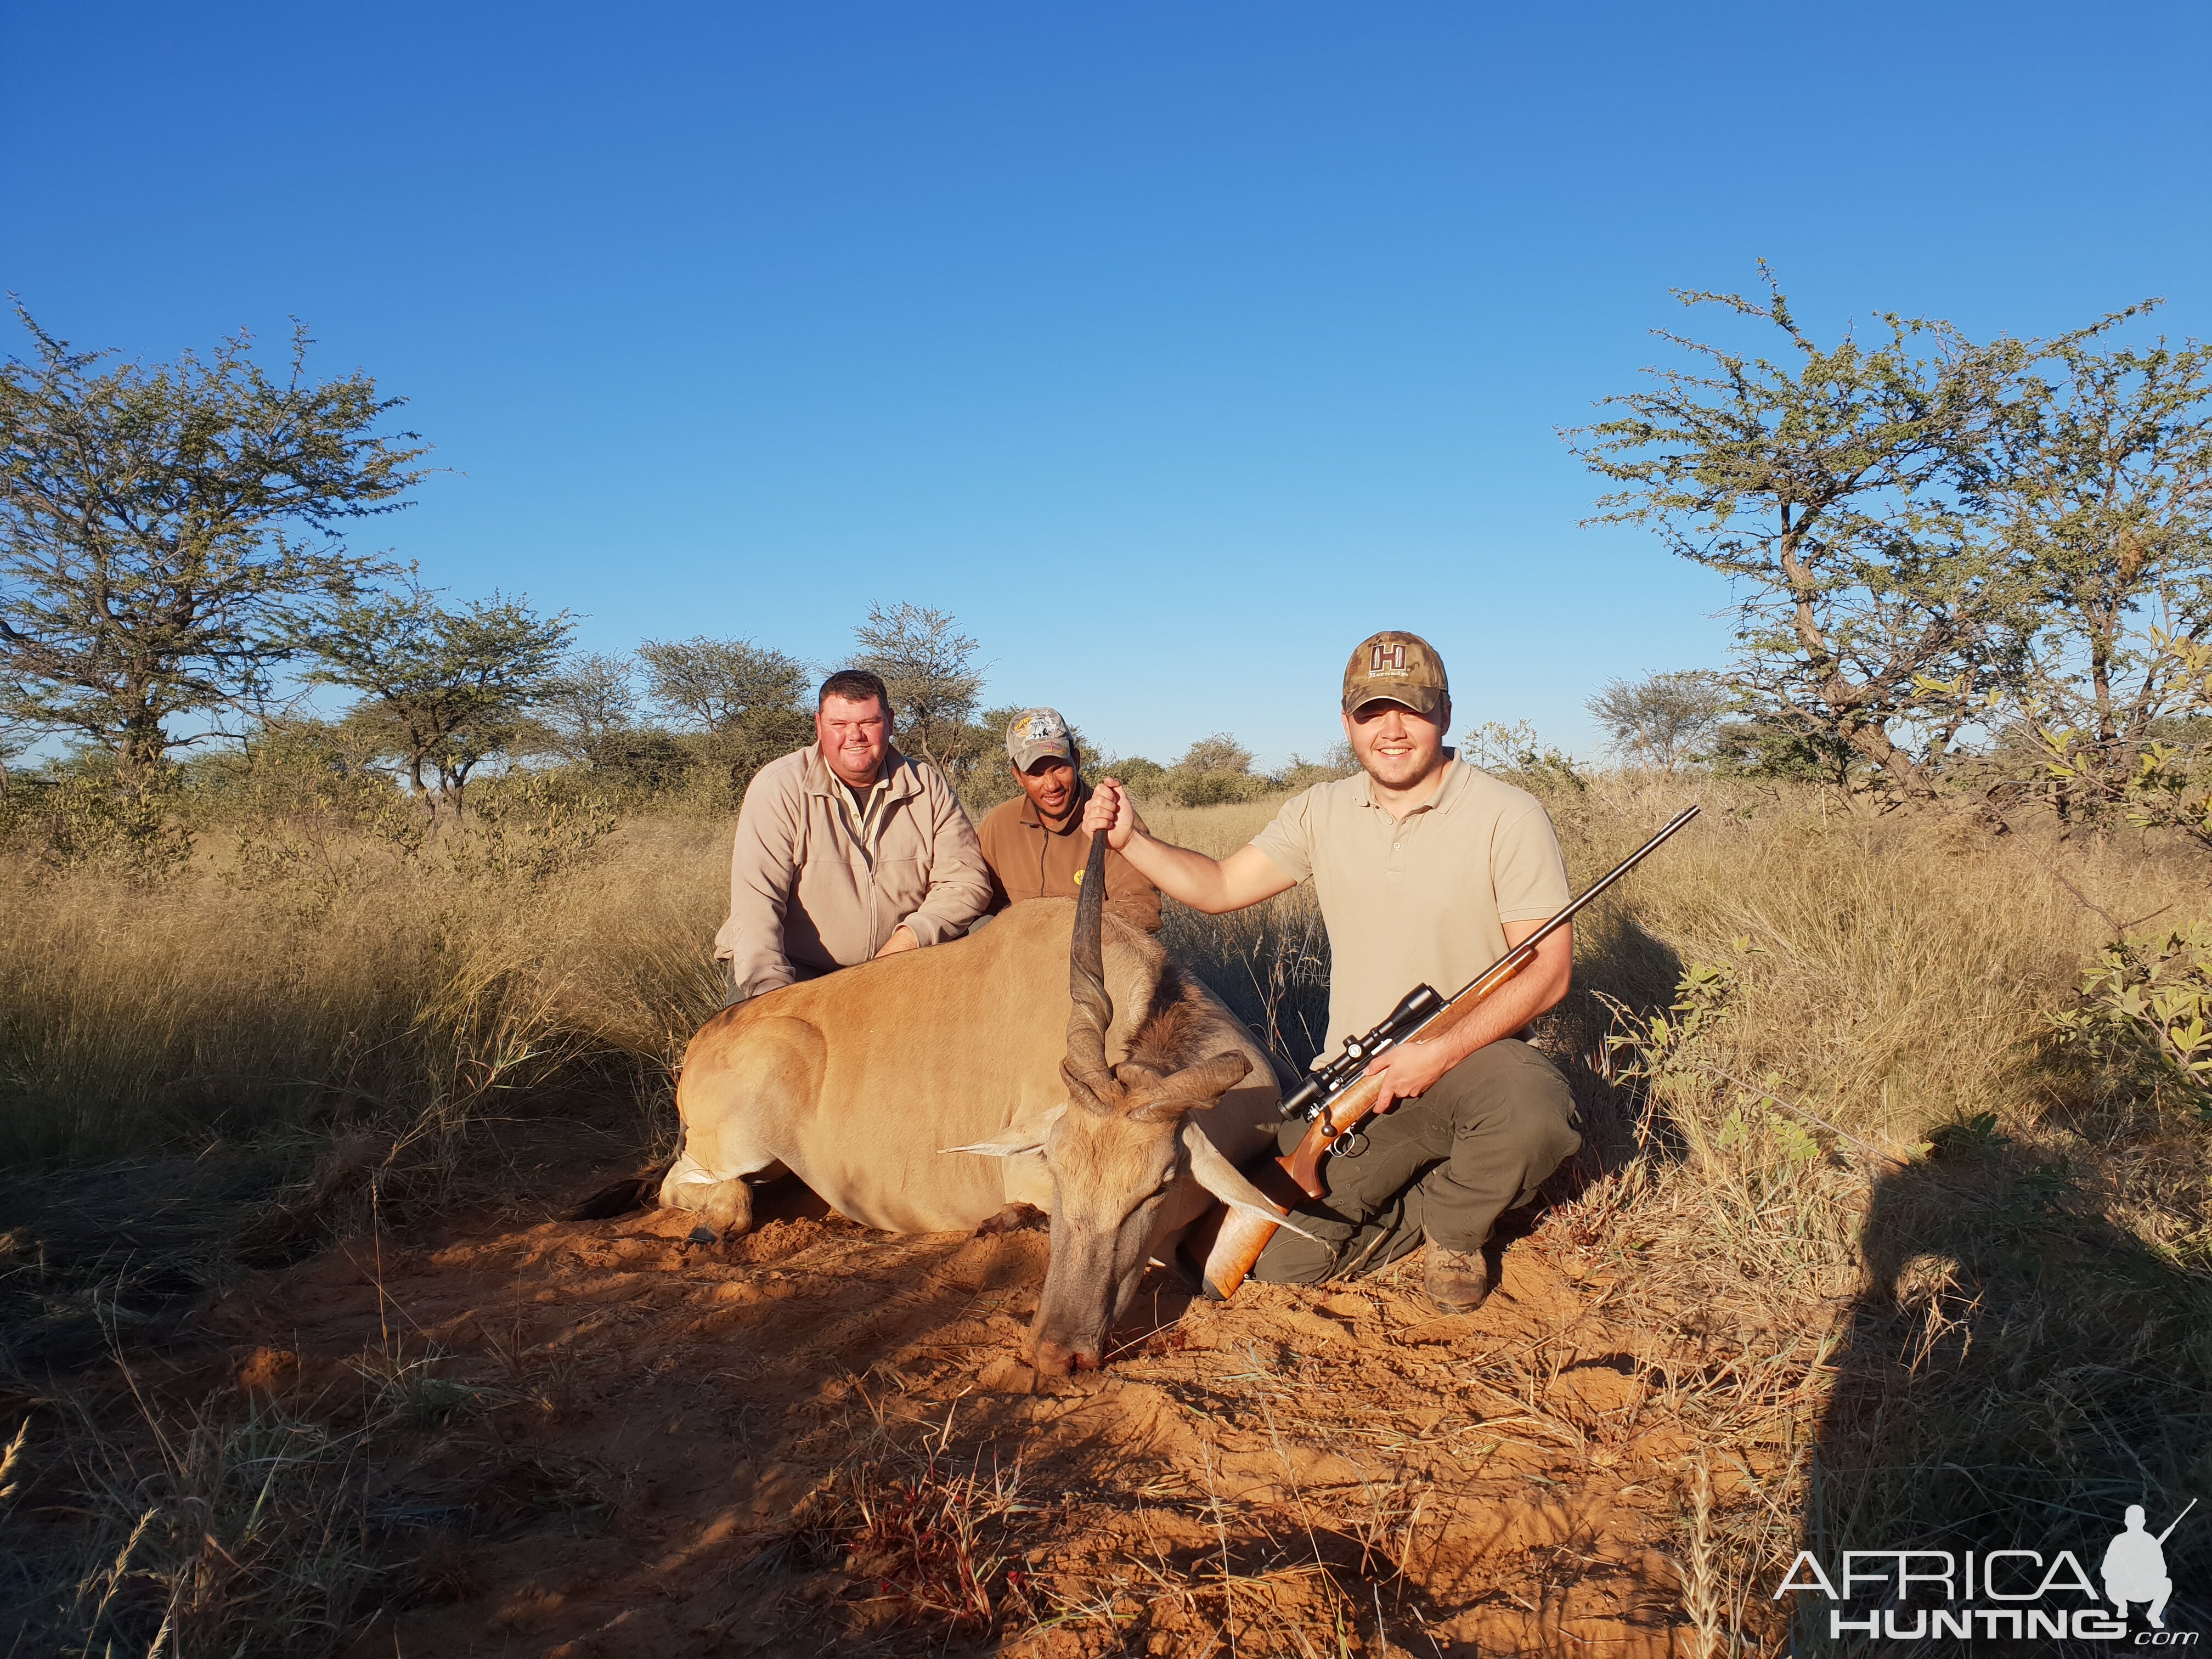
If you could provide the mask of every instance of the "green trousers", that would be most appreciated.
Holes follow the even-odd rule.
[[[1509,1037],[1475,1051],[1418,1099],[1401,1101],[1361,1126],[1366,1144],[1353,1155],[1330,1155],[1321,1163],[1328,1195],[1297,1209],[1297,1219],[1322,1242],[1279,1229],[1258,1259],[1251,1276],[1265,1282],[1308,1284],[1370,1273],[1407,1254],[1428,1237],[1453,1249],[1480,1249],[1499,1213],[1532,1200],[1543,1181],[1580,1146],[1574,1101],[1567,1083],[1549,1060],[1524,1042]],[[1278,1138],[1282,1153],[1293,1150],[1308,1126],[1302,1118],[1285,1120]]]

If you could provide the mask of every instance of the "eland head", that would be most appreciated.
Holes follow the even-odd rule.
[[[1250,1068],[1246,1055],[1231,1050],[1195,1057],[1178,1052],[1176,1009],[1157,1016],[1136,1034],[1127,1059],[1109,1065],[1105,1038],[1114,1016],[1103,964],[1105,837],[1093,837],[1073,923],[1070,957],[1071,1010],[1061,1075],[1069,1099],[1044,1115],[1036,1134],[957,1150],[1000,1155],[1042,1152],[1055,1187],[1046,1280],[1022,1355],[1048,1376],[1099,1366],[1108,1329],[1132,1300],[1151,1255],[1157,1224],[1171,1189],[1189,1180],[1224,1203],[1279,1218],[1281,1213],[1223,1156],[1189,1115],[1213,1106]]]

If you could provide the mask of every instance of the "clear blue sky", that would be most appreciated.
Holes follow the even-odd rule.
[[[501,588],[580,613],[591,647],[709,631],[834,660],[871,599],[943,605],[984,641],[993,701],[1054,702],[1106,745],[1162,757],[1221,727],[1274,759],[1332,742],[1336,676],[1352,643],[1382,625],[1424,631],[1452,667],[1461,720],[1525,718],[1584,753],[1595,744],[1581,702],[1607,677],[1717,663],[1726,654],[1725,589],[1632,532],[1580,529],[1594,487],[1553,435],[1660,354],[1646,331],[1677,321],[1670,287],[1748,287],[1764,255],[1823,333],[1884,307],[1949,317],[1974,334],[2052,331],[2154,294],[2173,334],[2212,334],[2212,5],[1156,5],[136,6],[15,1],[0,14],[0,283],[73,341],[159,359],[243,325],[279,347],[289,314],[311,324],[325,371],[367,367],[453,470],[370,532],[460,596]]]

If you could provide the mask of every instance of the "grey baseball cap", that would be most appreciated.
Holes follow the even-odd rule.
[[[1047,707],[1025,709],[1011,720],[1005,735],[1008,756],[1017,769],[1026,772],[1038,759],[1050,755],[1075,763],[1075,749],[1067,725],[1058,711]]]

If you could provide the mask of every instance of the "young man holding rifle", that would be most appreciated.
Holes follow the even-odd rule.
[[[1410,989],[1424,982],[1447,995],[1476,978],[1569,902],[1566,875],[1552,823],[1535,798],[1460,761],[1444,744],[1451,709],[1443,663],[1419,635],[1390,629],[1363,641],[1346,667],[1342,699],[1344,729],[1362,773],[1304,791],[1252,842],[1221,860],[1157,841],[1141,830],[1117,780],[1101,781],[1082,821],[1163,891],[1200,911],[1217,915],[1259,902],[1312,877],[1332,944],[1328,1051],[1382,1022]],[[1380,1089],[1377,1109],[1348,1148],[1322,1162],[1326,1197],[1298,1206],[1297,1219],[1318,1241],[1283,1228],[1273,1235],[1251,1272],[1261,1280],[1306,1284],[1371,1270],[1404,1255],[1426,1237],[1425,1288],[1433,1300],[1452,1312],[1478,1307],[1492,1286],[1482,1249],[1500,1212],[1532,1199],[1542,1181],[1579,1146],[1573,1099],[1563,1078],[1519,1033],[1566,994],[1571,975],[1571,927],[1560,927],[1543,939],[1528,964],[1441,1035],[1385,1048],[1364,1073]],[[1297,1117],[1283,1125],[1281,1149],[1289,1154],[1309,1127]]]

